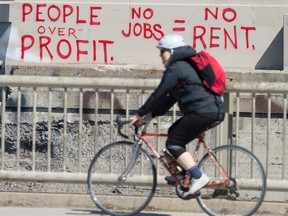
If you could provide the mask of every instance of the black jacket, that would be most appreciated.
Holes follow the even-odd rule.
[[[219,112],[224,113],[224,106],[220,96],[216,96],[203,86],[201,84],[201,80],[194,69],[189,62],[188,58],[196,54],[196,52],[194,48],[190,46],[185,46],[174,49],[174,52],[167,64],[160,83],[142,107],[138,111],[138,116],[143,116],[151,112],[153,117],[163,115],[177,102],[181,111],[185,115],[191,113],[214,113]]]

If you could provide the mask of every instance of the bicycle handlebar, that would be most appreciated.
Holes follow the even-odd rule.
[[[130,137],[122,132],[122,127],[125,125],[130,123],[132,121],[128,120],[122,120],[120,116],[117,116],[116,121],[115,119],[115,124],[117,127],[119,135],[120,135],[125,138],[127,139]],[[135,124],[133,124],[134,127],[134,131],[135,135],[138,134],[139,125]]]

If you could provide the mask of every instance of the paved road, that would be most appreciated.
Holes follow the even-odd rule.
[[[85,209],[81,209],[71,208],[72,209],[64,208],[38,208],[18,207],[0,207],[0,215],[3,216],[94,216],[98,215],[105,216],[99,211]],[[203,216],[207,214],[191,213],[178,213],[174,212],[174,213],[157,212],[151,213],[153,212],[144,212],[137,215],[140,216],[191,216]]]

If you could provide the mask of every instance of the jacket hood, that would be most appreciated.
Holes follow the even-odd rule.
[[[196,51],[193,47],[189,46],[184,46],[180,47],[173,49],[173,56],[172,54],[171,59],[169,59],[168,63],[169,65],[173,63],[174,62],[181,60],[184,60],[192,56],[196,55]]]

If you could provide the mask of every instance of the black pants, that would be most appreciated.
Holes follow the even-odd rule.
[[[191,141],[198,137],[201,133],[224,120],[224,113],[209,113],[201,114],[197,113],[193,113],[184,116],[176,121],[168,130],[168,137],[166,143],[166,147],[169,151],[174,157],[176,159],[182,154],[186,151],[186,145]]]

